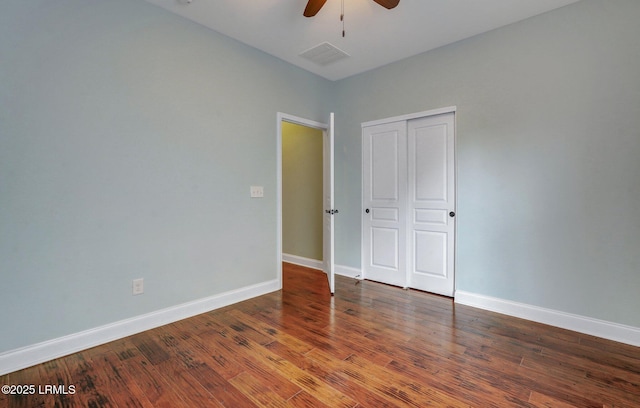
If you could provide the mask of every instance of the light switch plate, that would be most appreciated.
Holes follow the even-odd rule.
[[[264,197],[264,190],[263,186],[251,186],[250,189],[250,196],[253,198],[260,198]]]
[[[135,295],[139,295],[144,293],[143,278],[137,278],[139,279],[134,279],[132,282],[132,294]]]

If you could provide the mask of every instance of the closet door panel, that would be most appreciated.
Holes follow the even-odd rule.
[[[412,142],[411,148],[409,153],[412,157],[414,182],[412,186],[414,190],[413,195],[416,201],[425,202],[430,201],[444,203],[447,201],[447,183],[448,179],[447,164],[447,134],[445,125],[441,124],[423,127],[415,129],[411,142]]]
[[[410,214],[408,251],[409,286],[414,288],[445,295],[452,296],[454,291],[454,243],[455,221],[454,124],[453,113],[411,120],[408,125],[408,210]]]
[[[406,251],[406,214],[407,210],[406,171],[406,121],[363,128],[363,200],[362,231],[363,237],[362,256],[363,278],[403,287],[407,286]]]

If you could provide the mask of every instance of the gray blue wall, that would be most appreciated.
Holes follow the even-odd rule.
[[[3,3],[0,20],[0,307],[3,312],[0,352],[85,330],[138,315],[277,278],[276,253],[276,113],[280,111],[318,121],[327,119],[332,83],[139,0],[32,0]],[[145,295],[131,296],[131,280],[144,277]],[[265,199],[250,199],[249,186],[264,185]]]
[[[325,122],[330,109],[336,112],[337,264],[360,267],[361,122],[452,105],[457,105],[458,205],[457,289],[640,327],[640,114],[640,23],[640,2],[635,0],[585,1],[336,83],[329,82],[145,3],[126,0],[33,0],[3,4],[0,22],[0,305],[4,312],[0,352],[81,331],[137,315],[276,278],[276,111]],[[131,279],[145,278],[145,295],[131,297]],[[249,199],[249,185],[265,185],[265,199]]]
[[[640,3],[636,0],[584,0],[576,4],[338,82],[336,101],[337,206],[342,211],[337,228],[337,262],[359,268],[361,155],[361,122],[453,105],[457,106],[458,227],[457,232],[457,289],[595,318],[640,327],[640,105]]]

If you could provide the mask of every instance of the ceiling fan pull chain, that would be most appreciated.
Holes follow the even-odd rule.
[[[341,14],[340,19],[342,23],[342,35],[343,39],[345,37],[344,16],[344,0],[342,0],[341,5]]]

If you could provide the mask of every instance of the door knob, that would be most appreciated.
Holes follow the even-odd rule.
[[[367,214],[371,211],[367,208],[365,211]]]
[[[455,212],[451,211],[449,214],[450,217],[455,217]]]

